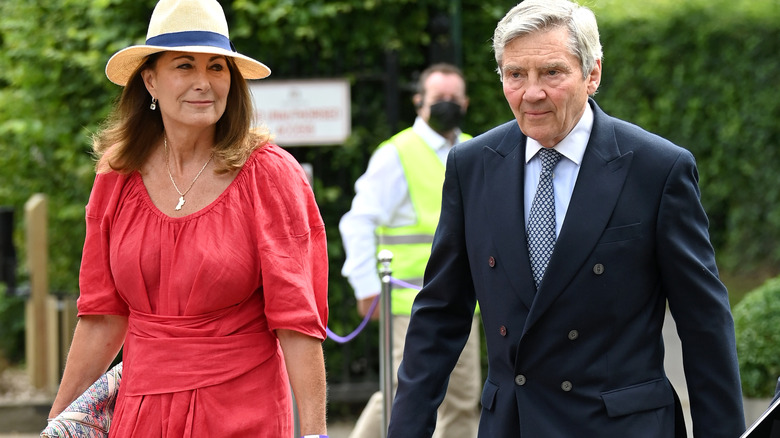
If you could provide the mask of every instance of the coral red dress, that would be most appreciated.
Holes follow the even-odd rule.
[[[298,163],[280,147],[268,144],[253,153],[228,188],[211,205],[182,218],[171,218],[157,209],[149,197],[139,172],[123,175],[113,172],[98,174],[86,210],[87,231],[80,275],[79,315],[128,315],[129,327],[123,351],[124,371],[109,437],[291,437],[293,432],[290,389],[275,329],[290,329],[324,340],[327,320],[327,258],[324,226],[306,177]]]

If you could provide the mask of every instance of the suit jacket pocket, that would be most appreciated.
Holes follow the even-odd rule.
[[[495,400],[499,387],[489,380],[486,380],[483,390],[481,399],[481,403],[483,408],[489,411],[493,410],[495,404]]]
[[[642,230],[641,223],[632,224],[608,228],[604,231],[598,243],[603,244],[623,241],[637,239],[642,237]]]
[[[662,378],[647,382],[619,389],[603,392],[601,395],[607,410],[608,416],[612,417],[616,417],[659,408],[670,405],[674,403],[674,398],[673,391],[670,384],[667,379]]]

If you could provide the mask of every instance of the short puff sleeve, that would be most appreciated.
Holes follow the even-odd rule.
[[[86,211],[86,234],[82,256],[79,279],[80,294],[77,303],[79,317],[86,315],[129,315],[129,309],[125,301],[121,298],[116,289],[110,267],[109,246],[112,220],[122,200],[123,190],[129,175],[125,175],[115,172],[97,173]]]
[[[300,164],[287,152],[275,145],[266,145],[257,154],[257,162],[253,170],[255,197],[258,201],[254,211],[258,222],[258,252],[260,259],[263,293],[265,300],[265,313],[270,330],[283,329],[294,330],[321,340],[325,339],[328,314],[327,297],[328,273],[327,243],[324,225],[310,185]]]

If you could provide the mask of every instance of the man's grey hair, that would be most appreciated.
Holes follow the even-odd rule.
[[[597,61],[602,59],[603,55],[596,18],[590,9],[567,0],[525,0],[511,9],[498,24],[495,30],[493,38],[493,46],[499,76],[502,81],[502,68],[504,49],[512,40],[532,33],[550,30],[554,28],[561,27],[568,29],[569,39],[568,47],[571,53],[579,59],[583,77],[586,78],[594,68]]]

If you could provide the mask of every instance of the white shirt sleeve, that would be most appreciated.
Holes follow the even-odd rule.
[[[357,299],[371,297],[381,292],[381,284],[377,269],[377,242],[375,230],[379,226],[402,226],[414,224],[416,218],[408,192],[408,185],[396,148],[387,144],[375,151],[368,163],[367,170],[355,183],[355,194],[350,211],[341,218],[339,228],[346,256],[342,272],[354,290]]]

